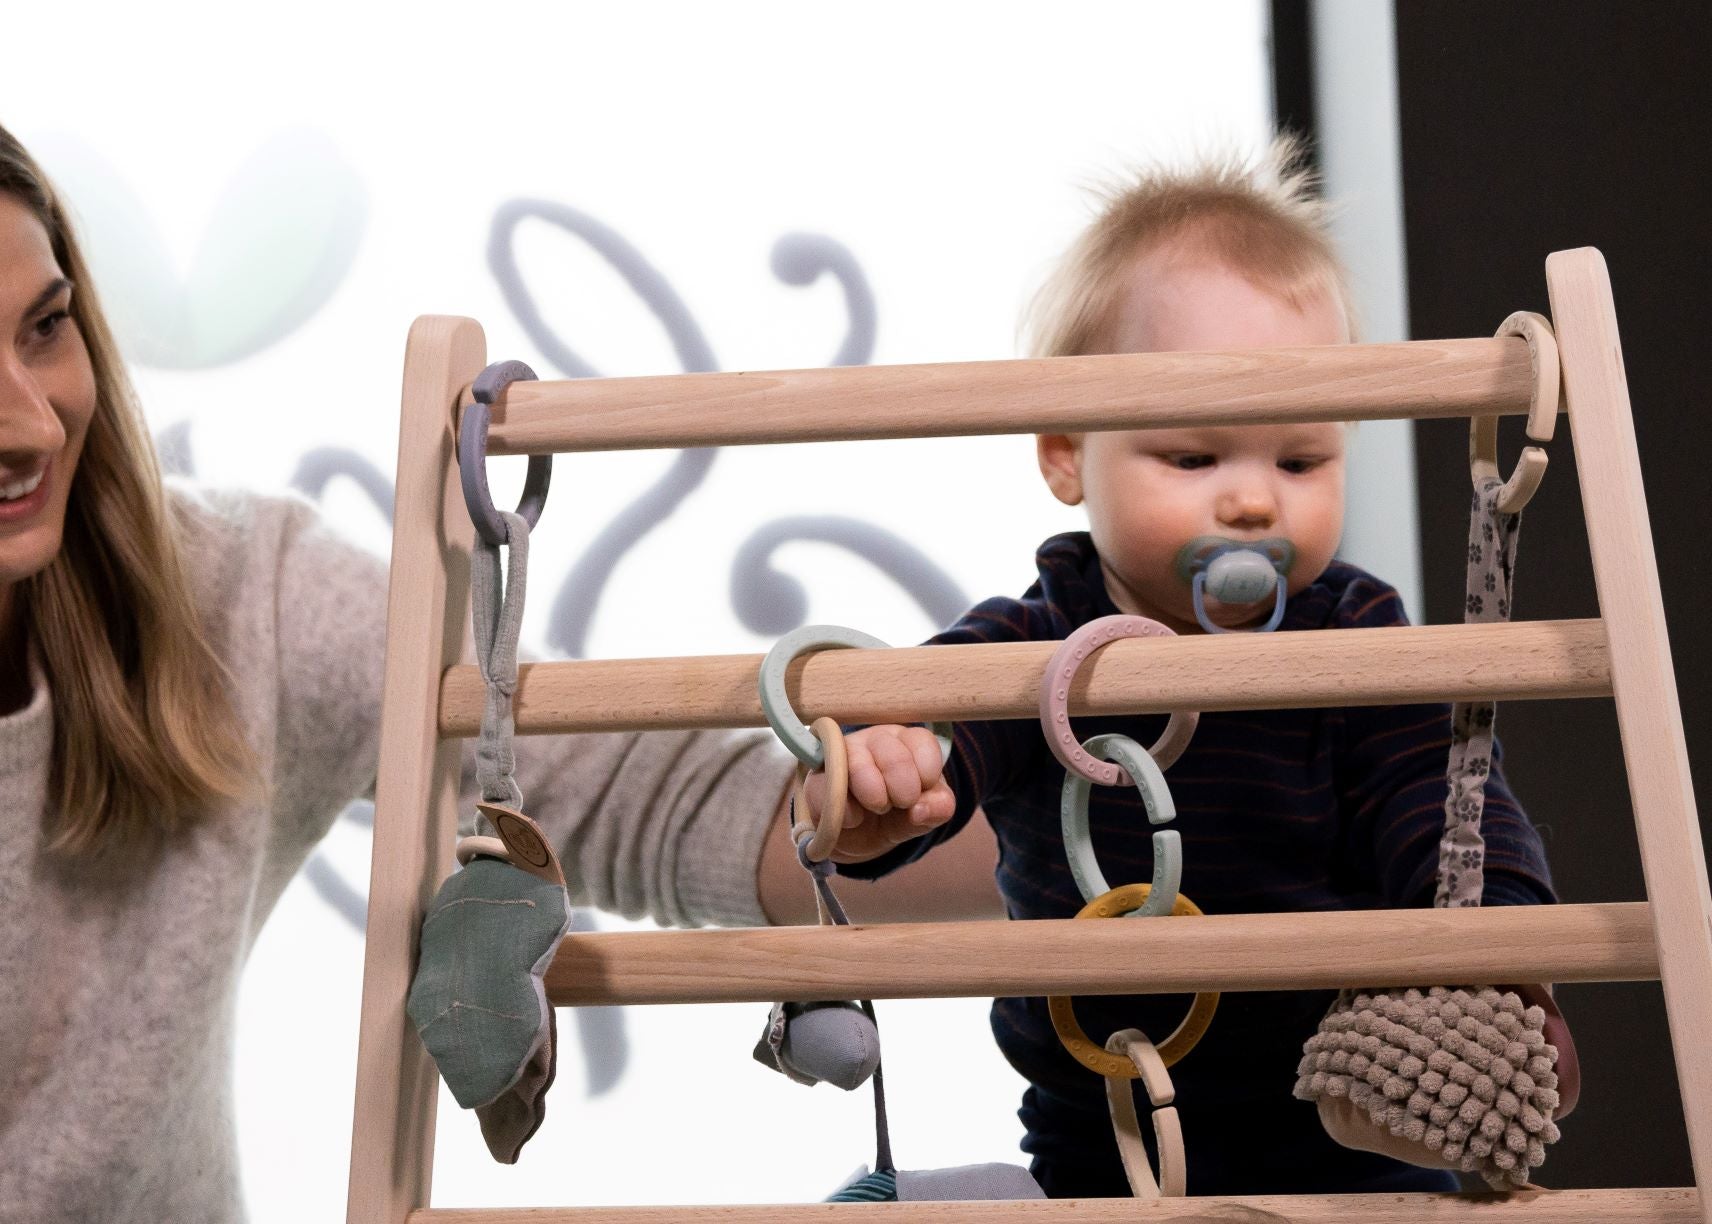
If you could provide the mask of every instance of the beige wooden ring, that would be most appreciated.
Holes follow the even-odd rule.
[[[843,829],[848,807],[848,757],[844,735],[836,720],[824,716],[815,720],[810,729],[823,748],[828,800],[817,821],[811,817],[805,784],[810,771],[804,763],[798,765],[793,840],[804,829],[812,831],[803,854],[812,862],[822,862],[831,854]]]
[[[1119,1031],[1107,1040],[1106,1049],[1110,1052],[1126,1056],[1131,1060],[1142,1082],[1151,1104],[1156,1108],[1173,1104],[1175,1090],[1167,1069],[1155,1046],[1141,1031],[1133,1028]]]
[[[1186,1161],[1179,1115],[1173,1106],[1153,1110],[1153,1120],[1158,1148],[1162,1156],[1159,1182],[1161,1197],[1182,1197],[1186,1195]]]
[[[1149,1200],[1161,1197],[1159,1184],[1149,1163],[1142,1138],[1130,1081],[1122,1078],[1106,1078],[1104,1082],[1114,1135],[1122,1164],[1133,1195],[1137,1199]]]
[[[504,842],[496,837],[479,835],[463,838],[458,842],[455,851],[455,857],[460,866],[467,866],[472,859],[479,856],[491,857],[510,862],[510,853]]]
[[[1111,1115],[1111,1129],[1118,1140],[1118,1156],[1123,1157],[1123,1172],[1130,1181],[1130,1191],[1138,1198],[1181,1198],[1188,1182],[1183,1154],[1183,1128],[1175,1109],[1167,1108],[1177,1095],[1160,1054],[1141,1029],[1121,1029],[1106,1040],[1106,1054],[1126,1056],[1134,1064],[1147,1090],[1147,1099],[1154,1104],[1154,1136],[1159,1144],[1159,1180],[1147,1163],[1147,1148],[1142,1142],[1142,1125],[1135,1115],[1135,1093],[1124,1078],[1106,1079],[1106,1107]]]
[[[1089,1039],[1075,1017],[1072,996],[1050,996],[1047,1002],[1054,1029],[1067,1051],[1087,1068],[1109,1079],[1135,1079],[1140,1074],[1132,1060],[1108,1052]],[[1198,992],[1190,1009],[1176,1030],[1156,1047],[1159,1056],[1167,1068],[1186,1056],[1204,1036],[1219,1004],[1220,992]],[[1077,919],[1119,917],[1141,906],[1151,890],[1146,882],[1118,887],[1092,900],[1075,915]],[[1172,911],[1173,916],[1202,916],[1202,910],[1180,892]]]
[[[1528,438],[1540,444],[1552,440],[1560,407],[1561,378],[1558,350],[1550,322],[1535,312],[1519,311],[1506,318],[1496,333],[1499,338],[1508,335],[1521,336],[1528,344],[1533,385],[1526,430]],[[1540,446],[1527,446],[1499,496],[1498,509],[1507,514],[1519,513],[1537,491],[1547,466],[1548,455]],[[1487,479],[1502,479],[1497,460],[1497,416],[1471,418],[1469,454],[1471,477],[1477,491]]]
[[[1169,1107],[1174,1098],[1174,1089],[1158,1051],[1139,1029],[1117,1030],[1106,1042],[1106,1052],[1129,1058],[1138,1071],[1154,1107],[1152,1115],[1159,1156],[1159,1175],[1156,1181],[1141,1136],[1133,1092],[1127,1079],[1107,1078],[1105,1082],[1109,1109],[1119,1152],[1135,1198],[1182,1197],[1186,1192],[1186,1163],[1180,1121],[1174,1108]]]

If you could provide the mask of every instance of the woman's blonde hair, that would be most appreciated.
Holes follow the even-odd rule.
[[[5,129],[0,127],[0,192],[20,201],[46,230],[61,271],[75,286],[70,310],[88,351],[98,397],[68,498],[62,546],[49,566],[13,586],[9,613],[45,672],[55,709],[48,802],[50,845],[55,851],[80,854],[145,847],[205,816],[216,799],[244,796],[255,784],[253,755],[236,726],[227,673],[205,636],[181,556],[178,530],[165,496],[151,438],[60,198],[33,159]]]
[[[1095,219],[1073,244],[1035,298],[1025,318],[1029,352],[1035,356],[1070,356],[1110,352],[1110,328],[1124,273],[1141,254],[1171,241],[1186,255],[1203,256],[1222,264],[1298,308],[1319,294],[1331,294],[1342,307],[1352,341],[1357,332],[1345,270],[1326,229],[1327,214],[1300,140],[1287,135],[1276,138],[1258,158],[1247,159],[1232,153],[1203,158],[1188,167],[1155,164],[1095,190],[1101,206]]]

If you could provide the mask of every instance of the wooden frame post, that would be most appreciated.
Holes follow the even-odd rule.
[[[1614,696],[1647,893],[1654,922],[1660,970],[1696,1182],[1702,1188],[1712,1185],[1712,1046],[1706,1039],[1712,1011],[1712,898],[1692,785],[1608,270],[1598,250],[1583,248],[1549,255],[1546,268],[1601,615],[1606,625]],[[1712,1195],[1702,1194],[1701,1219],[1712,1224]]]
[[[405,1013],[421,918],[440,878],[449,872],[456,825],[461,740],[439,738],[436,719],[441,675],[469,651],[468,560],[473,531],[462,503],[456,454],[456,409],[459,393],[485,365],[485,336],[474,320],[428,315],[412,325],[406,349],[388,608],[386,654],[347,1224],[403,1224],[411,1211],[429,1206],[438,1075]]]

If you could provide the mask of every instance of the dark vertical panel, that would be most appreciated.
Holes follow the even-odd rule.
[[[1307,0],[1270,0],[1270,34],[1273,65],[1273,93],[1275,125],[1278,129],[1291,131],[1308,138],[1308,156],[1317,166],[1318,156],[1313,137],[1317,135],[1314,87],[1313,52]]]
[[[1397,5],[1399,92],[1411,324],[1416,338],[1486,335],[1513,309],[1548,311],[1542,261],[1552,249],[1597,245],[1610,264],[1692,766],[1704,814],[1712,763],[1712,642],[1702,630],[1712,551],[1709,377],[1699,368],[1708,349],[1708,150],[1712,145],[1705,79],[1712,7],[1704,3],[1612,4],[1596,0],[1471,5],[1413,2]],[[1550,1156],[1540,1181],[1552,1186],[1681,1185],[1692,1182],[1659,987],[1651,984],[1568,987],[1561,991],[1586,1070],[1583,1103]],[[1559,891],[1566,901],[1638,900],[1644,893],[1613,708],[1608,701],[1506,704],[1498,717],[1511,780],[1547,839]],[[1517,616],[1531,619],[1596,615],[1597,605],[1576,483],[1576,457],[1561,426],[1544,486],[1525,517],[1519,553]],[[1416,429],[1428,620],[1459,620],[1467,523],[1466,426],[1432,421]],[[1501,435],[1505,463],[1517,453],[1521,422],[1508,421]]]

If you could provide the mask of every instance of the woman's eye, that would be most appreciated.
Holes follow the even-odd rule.
[[[1215,457],[1209,454],[1176,454],[1163,457],[1169,465],[1181,470],[1197,470],[1212,466],[1215,461]]]
[[[35,323],[31,329],[37,339],[46,341],[52,339],[58,332],[64,322],[70,318],[69,310],[57,310],[43,316]]]

